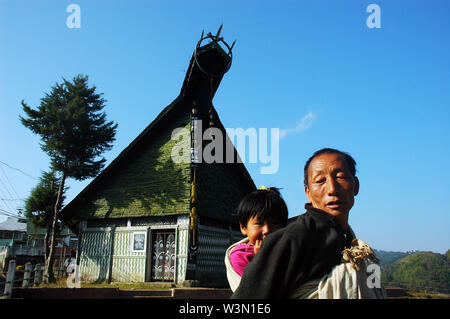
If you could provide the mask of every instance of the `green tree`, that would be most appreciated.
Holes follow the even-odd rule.
[[[385,266],[382,271],[382,277],[383,283],[387,286],[397,286],[412,290],[419,291],[439,292],[448,293],[450,292],[450,279],[449,264],[447,261],[447,257],[448,256],[430,252],[417,252]]]
[[[41,103],[36,110],[29,107],[22,99],[22,104],[26,117],[19,116],[22,124],[41,137],[41,147],[50,157],[52,170],[53,169],[61,174],[57,197],[54,207],[51,229],[49,255],[45,263],[44,279],[48,282],[55,282],[52,266],[54,254],[55,238],[55,228],[62,203],[62,197],[66,178],[73,178],[77,180],[83,180],[94,177],[98,174],[103,167],[106,160],[101,154],[112,148],[112,143],[115,139],[117,124],[106,121],[106,114],[102,112],[106,101],[96,92],[96,87],[88,87],[88,76],[77,75],[72,82],[63,79],[63,83],[58,83],[41,99]]]
[[[49,248],[51,232],[51,224],[52,226],[54,208],[56,203],[60,181],[55,171],[52,170],[48,172],[42,172],[42,175],[36,187],[33,188],[30,195],[25,202],[25,217],[31,222],[34,227],[45,228],[46,232],[44,242],[45,259],[47,259],[49,255]],[[58,233],[61,229],[61,225],[57,222],[55,232]],[[63,191],[61,202],[63,202],[65,198],[64,194],[66,187]]]

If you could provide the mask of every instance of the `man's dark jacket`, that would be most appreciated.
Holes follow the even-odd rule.
[[[318,279],[330,272],[332,268],[340,262],[343,250],[350,245],[354,235],[350,229],[344,232],[338,221],[331,215],[313,207],[309,204],[305,204],[306,212],[299,216],[297,220],[286,227],[270,234],[263,242],[259,251],[245,269],[239,287],[230,298],[256,298],[260,299],[271,298],[288,298],[291,293],[305,283],[313,279]]]

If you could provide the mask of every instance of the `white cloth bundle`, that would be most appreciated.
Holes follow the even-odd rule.
[[[383,299],[387,298],[385,290],[381,284],[381,278],[378,278],[378,287],[375,285],[369,285],[370,280],[366,270],[371,261],[378,264],[378,260],[370,247],[360,239],[354,239],[351,244],[351,247],[343,251],[343,256],[340,264],[336,265],[331,271],[320,279],[310,281],[300,287],[291,294],[289,298],[296,299]]]

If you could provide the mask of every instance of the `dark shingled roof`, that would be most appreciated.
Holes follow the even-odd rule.
[[[158,115],[118,156],[69,203],[62,210],[59,217],[73,232],[78,233],[78,223],[83,219],[79,214],[78,208],[84,205],[89,194],[102,187],[102,183],[116,170],[123,164],[133,160],[133,154],[136,150],[152,141],[152,137],[165,129],[168,122],[172,121],[181,114],[189,114],[192,107],[192,99],[201,90],[212,89],[212,96],[214,96],[223,76],[215,77],[212,82],[198,67],[196,63],[193,54],[179,96]],[[212,42],[198,49],[201,65],[208,65],[212,67],[228,62],[229,57],[217,43]],[[227,169],[231,169],[239,179],[242,185],[241,191],[247,192],[256,189],[254,182],[245,167],[241,162],[236,164],[227,164]],[[214,108],[215,126],[219,128],[225,133],[225,130]],[[212,217],[220,219],[224,216],[220,210]],[[211,176],[202,179],[205,180],[211,180]],[[236,150],[233,152],[238,156]]]

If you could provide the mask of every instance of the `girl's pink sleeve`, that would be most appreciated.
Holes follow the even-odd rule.
[[[237,251],[232,251],[230,255],[230,261],[233,268],[240,277],[243,273],[245,268],[248,264],[253,258],[255,254],[253,252],[240,250],[235,250]]]

